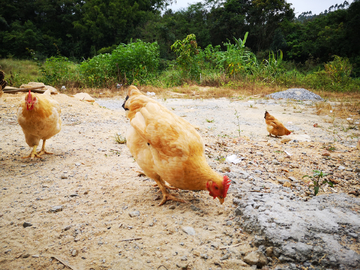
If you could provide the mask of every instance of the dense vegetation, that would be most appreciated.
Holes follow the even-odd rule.
[[[360,27],[360,1],[356,0],[349,5],[347,1],[342,4],[333,6],[319,15],[304,13],[296,17],[292,8],[285,0],[208,0],[204,3],[197,3],[177,12],[165,9],[171,0],[104,0],[83,1],[75,0],[22,0],[12,1],[0,0],[0,59],[0,64],[13,84],[18,84],[25,79],[20,72],[13,69],[13,59],[31,59],[37,62],[40,73],[36,73],[39,80],[49,84],[60,85],[71,85],[77,87],[110,87],[120,83],[151,84],[157,86],[168,87],[190,82],[208,85],[216,85],[233,84],[240,81],[253,81],[290,87],[294,86],[341,91],[359,91],[360,63],[360,36],[357,31]]]

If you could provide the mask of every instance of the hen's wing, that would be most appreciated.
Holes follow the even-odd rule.
[[[167,159],[173,157],[184,159],[187,159],[193,147],[200,147],[203,152],[203,143],[201,138],[193,126],[178,116],[174,114],[161,105],[154,102],[149,102],[136,113],[134,118],[131,120],[131,124],[145,141],[152,147],[158,151],[163,159]]]

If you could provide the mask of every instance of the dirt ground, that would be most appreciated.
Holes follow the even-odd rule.
[[[61,104],[63,124],[61,132],[47,141],[47,149],[55,155],[44,155],[44,159],[32,161],[20,158],[29,154],[30,150],[25,141],[23,132],[17,122],[16,113],[19,101],[25,94],[4,94],[0,100],[0,154],[0,269],[188,269],[253,269],[242,260],[247,253],[257,249],[250,244],[254,236],[242,231],[235,219],[231,188],[223,206],[209,196],[208,192],[176,191],[186,203],[168,202],[159,208],[159,193],[153,181],[144,176],[125,145],[116,143],[115,134],[124,134],[129,124],[123,111],[107,109],[96,104],[80,101],[63,94],[52,96]],[[300,179],[303,174],[311,174],[312,169],[324,167],[324,146],[323,142],[300,142],[294,146],[282,144],[280,139],[268,138],[264,123],[261,135],[252,133],[240,138],[236,134],[236,127],[225,137],[223,129],[209,127],[213,118],[217,121],[211,105],[207,116],[198,115],[199,121],[192,123],[198,127],[207,147],[206,153],[212,166],[225,173],[236,165],[224,163],[224,157],[234,154],[246,156],[247,170],[265,167],[273,175],[272,182],[292,176]],[[349,192],[360,188],[359,182],[350,183],[346,177],[354,179],[359,162],[359,154],[352,142],[345,144],[336,141],[331,144],[336,150],[329,153],[334,167],[342,166],[352,169],[333,174],[333,178],[339,179],[336,188],[325,188],[324,192]],[[284,165],[276,166],[270,163],[263,164],[259,161],[265,155],[278,160]],[[321,117],[308,110],[300,117],[315,117],[314,121],[321,121]],[[193,228],[196,235],[190,235],[187,227]],[[191,116],[178,114],[191,122]],[[292,151],[292,157],[288,156],[284,150]],[[299,192],[299,196],[307,196],[306,192]],[[179,108],[184,105],[178,100]]]

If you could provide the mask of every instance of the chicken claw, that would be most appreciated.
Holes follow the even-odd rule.
[[[35,157],[38,158],[42,159],[44,157],[40,157],[42,156],[38,153],[36,153],[36,150],[37,146],[36,144],[33,148],[33,149],[29,155],[21,158],[25,159],[26,158],[30,158],[30,160],[34,160]]]
[[[166,203],[166,201],[173,200],[171,201],[176,201],[185,203],[185,201],[176,197],[174,196],[176,195],[172,195],[168,193],[167,194],[163,194],[163,198],[161,202],[160,202],[158,206],[160,206]]]
[[[44,154],[54,154],[51,152],[47,152],[45,149],[45,141],[47,140],[43,140],[43,144],[41,150],[38,152],[36,153],[40,156]]]

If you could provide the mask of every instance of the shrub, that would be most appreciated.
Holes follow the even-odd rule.
[[[159,47],[157,42],[151,43],[147,43],[137,39],[137,42],[132,42],[127,45],[121,44],[112,52],[110,61],[111,75],[117,77],[119,81],[125,84],[131,84],[135,79],[141,83],[146,83],[146,81],[150,79],[151,76],[155,75],[158,69],[159,65],[160,54]]]
[[[172,46],[171,44],[171,49],[175,52],[177,56],[176,61],[181,72],[182,78],[187,78],[191,80],[200,80],[200,71],[201,73],[200,64],[201,56],[199,57],[200,48],[198,48],[196,40],[196,36],[193,34],[189,34],[186,38],[182,40],[177,40]]]

